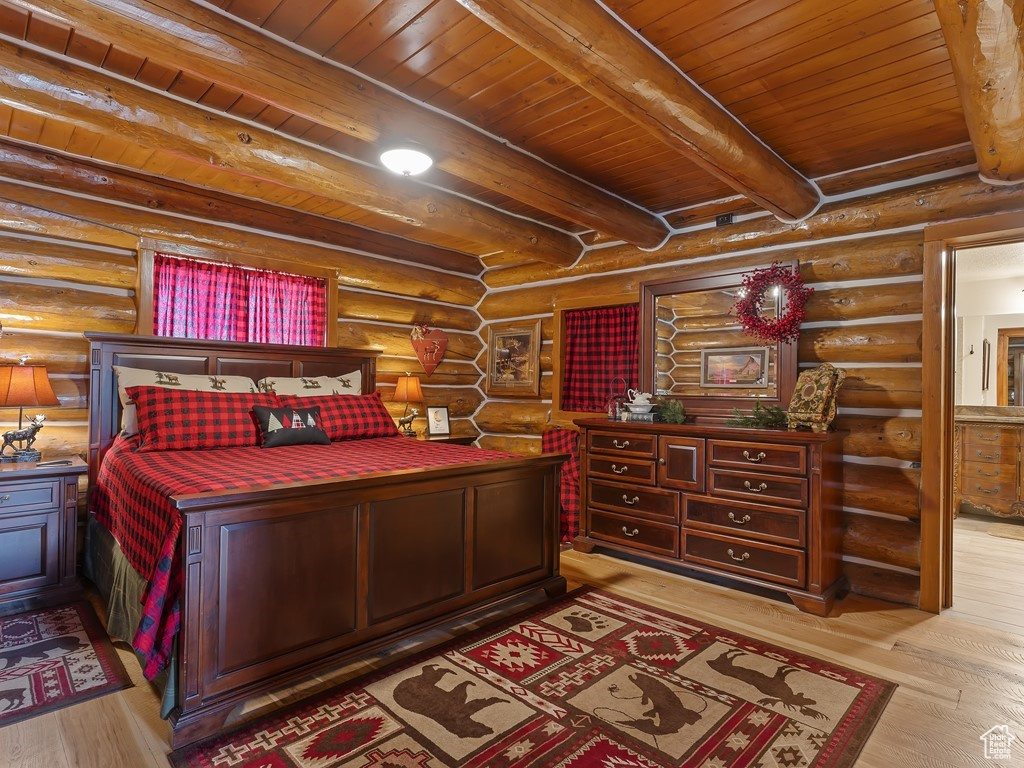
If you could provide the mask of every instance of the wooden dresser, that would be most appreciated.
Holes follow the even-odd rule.
[[[801,610],[820,615],[828,613],[841,586],[841,542],[840,499],[842,472],[839,435],[695,425],[643,424],[587,419],[574,422],[581,428],[582,515],[581,532],[573,547],[587,553],[598,547],[640,555],[653,562],[670,564],[784,591]]]
[[[1024,410],[1020,408],[957,407],[954,424],[954,512],[979,514],[1003,517],[1024,517],[1024,499],[1022,495],[1022,449],[1024,445],[1024,418],[1009,413]]]

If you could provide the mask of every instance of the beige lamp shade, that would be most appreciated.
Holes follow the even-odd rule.
[[[28,365],[0,366],[0,406],[18,407],[47,406],[58,406],[59,402],[49,381],[46,366]]]
[[[408,374],[398,378],[395,391],[393,398],[393,402],[399,402],[406,403],[423,401],[423,395],[420,379]]]

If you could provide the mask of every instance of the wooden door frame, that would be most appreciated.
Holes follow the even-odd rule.
[[[920,505],[921,509],[921,556],[919,608],[936,614],[952,604],[952,539],[953,519],[952,500],[953,387],[955,252],[958,247],[994,244],[1024,240],[1024,211],[969,219],[926,227],[924,233],[922,347],[922,448]]]
[[[1024,328],[1017,328],[1001,328],[997,330],[997,370],[996,379],[997,406],[1009,406],[1009,381],[1008,377],[1009,363],[1009,339],[1024,337]],[[1020,370],[1015,367],[1015,371]]]

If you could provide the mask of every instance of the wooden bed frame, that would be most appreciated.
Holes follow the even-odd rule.
[[[226,717],[240,701],[449,620],[542,590],[552,597],[565,592],[565,579],[559,575],[557,480],[562,455],[544,455],[477,464],[372,474],[319,482],[172,497],[184,518],[180,543],[182,578],[182,624],[178,640],[178,695],[172,718],[172,745],[177,747],[222,729]],[[90,488],[103,456],[119,430],[120,408],[112,365],[190,373],[252,376],[322,376],[361,371],[364,392],[374,391],[377,353],[353,350],[245,344],[91,333],[90,464]]]

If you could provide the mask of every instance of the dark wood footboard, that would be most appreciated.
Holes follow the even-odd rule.
[[[177,497],[175,502],[185,517],[181,545],[183,564],[183,622],[179,640],[179,702],[172,719],[175,748],[216,731],[237,702],[440,623],[540,589],[551,595],[565,592],[565,580],[558,573],[557,469],[564,456],[542,456],[489,463],[375,475],[270,489]]]

